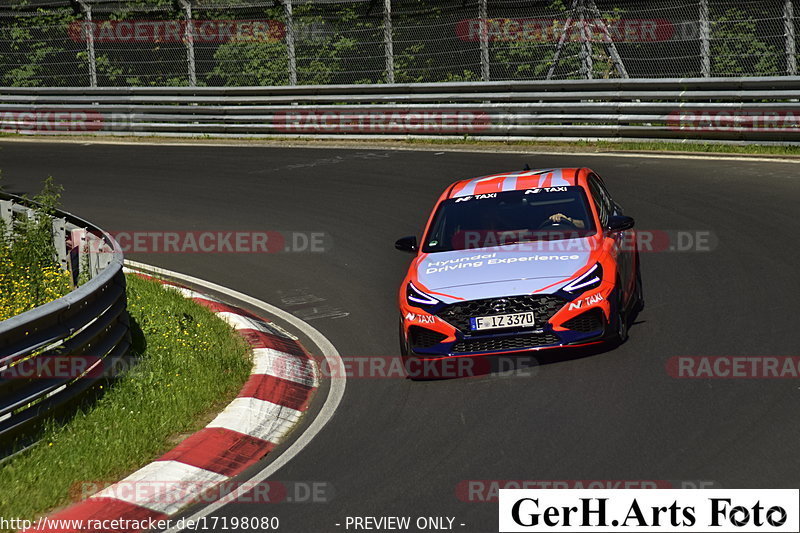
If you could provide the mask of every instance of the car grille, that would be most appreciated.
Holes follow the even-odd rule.
[[[470,317],[495,315],[530,311],[534,311],[537,324],[541,325],[548,320],[567,302],[563,299],[553,295],[523,295],[507,297],[465,301],[448,305],[436,313],[438,317],[446,321],[464,333],[470,333]]]
[[[603,315],[601,309],[594,309],[583,313],[569,320],[562,325],[562,327],[575,331],[582,332],[590,332],[602,329],[604,325]]]
[[[446,335],[418,326],[409,326],[409,342],[413,347],[426,348],[432,347],[446,339]]]
[[[555,334],[529,334],[503,337],[481,338],[477,338],[465,340],[455,343],[452,349],[452,353],[459,353],[482,352],[504,350],[519,350],[555,344],[559,344],[560,340]]]

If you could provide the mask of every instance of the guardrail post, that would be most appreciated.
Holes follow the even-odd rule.
[[[190,0],[179,0],[184,13],[185,22],[184,37],[184,42],[186,46],[187,58],[187,66],[190,86],[195,87],[197,82],[196,77],[195,52],[194,49],[194,28],[192,14],[192,6]]]
[[[711,77],[710,45],[710,32],[709,11],[708,0],[700,0],[699,8],[700,28],[701,67],[701,75],[704,77]]]
[[[13,202],[9,200],[0,200],[0,220],[2,220],[5,230],[6,234],[4,237],[12,235],[13,229]]]
[[[89,255],[90,279],[94,278],[101,270],[101,259],[100,254],[102,249],[103,243],[102,239],[98,239],[93,233],[87,231],[87,243]]]
[[[283,2],[285,23],[285,35],[287,52],[289,79],[289,85],[297,85],[297,72],[294,34],[292,0],[284,0]]]
[[[63,270],[68,271],[68,256],[66,246],[66,220],[63,218],[53,218],[52,222],[54,245],[56,252],[56,258],[60,266]]]
[[[794,20],[794,13],[793,0],[785,0],[784,9],[784,25],[786,45],[787,74],[791,76],[797,75],[796,38]]]
[[[87,52],[89,64],[90,82],[90,87],[97,87],[97,75],[94,42],[94,36],[91,7],[85,0],[77,0],[77,2],[81,8],[84,14],[84,22],[83,27],[87,45]]]
[[[76,251],[77,255],[77,274],[74,276],[77,281],[76,285],[90,279],[91,275],[91,270],[89,267],[89,258],[87,255],[89,251],[87,244],[87,233],[86,229],[73,229],[71,231],[72,249]]]
[[[387,83],[395,83],[394,70],[393,34],[391,12],[391,0],[384,0],[383,21],[384,36],[385,58],[386,80]]]
[[[479,5],[480,39],[481,76],[482,81],[490,81],[490,75],[488,29],[488,0],[480,0]]]

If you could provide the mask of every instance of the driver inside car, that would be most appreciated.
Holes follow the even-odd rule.
[[[547,219],[550,223],[555,224],[559,224],[566,223],[571,225],[578,229],[582,229],[585,228],[585,222],[581,219],[576,218],[572,218],[562,213],[557,213],[552,215]]]

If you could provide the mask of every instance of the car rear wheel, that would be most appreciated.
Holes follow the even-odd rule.
[[[640,267],[638,251],[637,250],[636,259],[636,282],[635,293],[634,302],[635,300],[634,308],[636,312],[643,310],[645,306],[645,301],[643,291],[643,287]]]

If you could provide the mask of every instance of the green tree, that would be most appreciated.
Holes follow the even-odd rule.
[[[734,7],[726,9],[712,24],[711,35],[711,59],[712,75],[725,76],[748,75],[762,76],[771,75],[779,75],[779,54],[775,46],[768,44],[759,38],[757,32],[757,25],[753,16],[748,14],[742,9]]]

